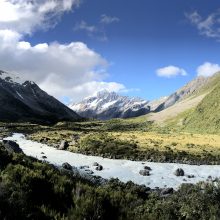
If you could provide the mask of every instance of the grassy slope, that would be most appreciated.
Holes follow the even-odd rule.
[[[212,133],[219,133],[220,131],[220,81],[217,81],[219,82],[215,85],[213,90],[204,98],[190,115],[185,118],[184,122],[183,122],[186,129],[193,132]]]

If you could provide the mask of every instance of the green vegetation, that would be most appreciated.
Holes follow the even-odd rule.
[[[184,123],[185,130],[186,129],[192,132],[209,133],[219,133],[220,131],[220,113],[219,115],[220,109],[220,84],[218,84],[212,92],[207,95],[191,114],[187,117],[185,119],[183,123]]]
[[[60,170],[46,163],[40,162],[35,159],[21,155],[8,155],[1,146],[0,151],[0,219],[37,219],[57,219],[67,220],[72,219],[80,220],[101,219],[105,220],[110,219],[135,219],[139,220],[146,219],[205,219],[218,219],[220,207],[220,188],[218,182],[205,184],[203,183],[196,185],[185,184],[176,192],[167,196],[163,196],[161,190],[151,190],[144,186],[138,186],[130,182],[125,184],[113,179],[104,185],[96,185],[89,182],[78,177],[73,177],[68,171]]]

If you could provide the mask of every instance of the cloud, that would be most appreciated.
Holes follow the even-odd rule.
[[[106,82],[96,81],[93,81],[82,84],[81,84],[75,87],[73,87],[71,91],[68,91],[62,90],[64,97],[66,93],[70,92],[76,96],[69,100],[69,102],[77,102],[82,100],[83,98],[94,95],[98,92],[104,90],[106,90],[110,92],[114,91],[115,92],[124,92],[124,90],[126,90],[125,86],[122,84],[114,82]]]
[[[220,40],[220,10],[218,10],[215,12],[210,14],[206,17],[205,18],[200,15],[197,11],[195,11],[191,13],[186,13],[185,15],[186,17],[191,23],[193,25],[198,29],[199,33],[200,34],[210,38],[214,38],[218,40]]]
[[[61,15],[65,12],[71,11],[73,7],[79,6],[81,0],[52,0],[48,1],[44,0],[31,0],[33,1],[27,0],[2,0],[0,3],[0,30],[9,29],[15,31],[19,33],[28,34],[32,34],[33,31],[39,29],[46,29],[55,26],[59,19]]]
[[[41,88],[57,98],[61,99],[62,97],[67,96],[73,100],[79,100],[87,96],[91,93],[107,88],[117,91],[125,88],[124,85],[114,82],[109,83],[104,81],[108,75],[107,69],[109,64],[102,56],[93,50],[87,47],[86,43],[78,42],[73,42],[66,44],[61,44],[57,42],[48,43],[44,42],[34,45],[24,40],[25,35],[33,34],[41,28],[53,28],[55,24],[59,21],[63,13],[68,12],[79,6],[80,0],[53,0],[49,1],[43,0],[15,0],[7,1],[0,1],[0,68],[9,72],[17,72],[22,78],[34,81],[39,84]]]
[[[81,21],[81,22],[76,24],[74,28],[74,30],[78,31],[76,30],[81,30],[85,31],[89,33],[92,33],[97,32],[97,28],[93,25],[88,25],[85,21]]]
[[[200,65],[197,69],[197,75],[200,76],[209,77],[220,71],[220,66],[219,64],[215,64],[208,62],[203,63],[205,64]]]
[[[100,23],[105,24],[111,24],[117,22],[121,21],[120,20],[118,17],[114,17],[108,16],[104,14],[102,15],[101,16]]]
[[[164,67],[156,70],[156,74],[160,77],[164,77],[169,78],[179,75],[183,76],[187,75],[187,72],[183,69],[175,66],[169,65],[171,66]]]
[[[105,42],[108,41],[108,37],[106,33],[107,26],[113,23],[119,22],[120,20],[119,18],[115,17],[108,16],[104,14],[102,16],[101,14],[100,21],[96,24],[92,24],[94,25],[89,24],[85,21],[83,20],[80,22],[76,23],[73,29],[75,31],[82,31],[86,32],[89,37]]]

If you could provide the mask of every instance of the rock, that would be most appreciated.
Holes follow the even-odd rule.
[[[71,138],[72,138],[72,145],[74,145],[78,144],[80,139],[80,135],[78,134],[73,134]]]
[[[89,169],[85,170],[85,172],[89,175],[91,175],[95,173],[91,170],[87,170]]]
[[[84,165],[86,166],[80,166],[79,169],[88,169],[90,167],[88,166]]]
[[[44,159],[48,158],[46,156],[42,156],[43,160]]]
[[[145,176],[150,176],[150,174],[149,170],[140,170],[139,173],[140,175]]]
[[[195,178],[195,176],[193,175],[187,175],[188,178]]]
[[[153,170],[148,166],[144,166],[144,169],[149,171]]]
[[[41,154],[44,154],[44,152],[41,152]]]
[[[62,167],[67,170],[72,170],[72,167],[69,163],[65,162],[67,163],[64,163],[63,162]]]
[[[174,173],[174,175],[179,176],[184,176],[184,170],[182,168],[178,168]]]
[[[58,149],[61,150],[65,150],[69,147],[69,143],[67,142],[68,141],[62,140],[60,145]]]
[[[93,166],[99,166],[99,165],[96,161],[95,163],[94,161]]]
[[[98,171],[102,171],[103,170],[103,166],[102,165],[98,165],[95,169]]]
[[[8,153],[12,154],[13,153],[23,153],[23,152],[22,150],[16,142],[8,140],[3,140],[3,144],[4,148],[8,151]]]
[[[173,194],[174,191],[173,188],[166,188],[161,191],[161,195],[164,195]]]

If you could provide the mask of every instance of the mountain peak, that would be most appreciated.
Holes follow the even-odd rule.
[[[78,103],[74,103],[69,105],[70,108],[75,111],[80,115],[84,117],[90,118],[105,119],[103,120],[114,118],[126,118],[139,116],[145,114],[149,112],[150,108],[148,105],[148,101],[143,100],[139,98],[131,98],[126,96],[122,96],[118,94],[115,92],[110,92],[107,90],[103,90],[99,92],[94,96],[84,99],[82,102]]]
[[[12,83],[22,84],[26,81],[20,77],[19,74],[13,73],[9,73],[5,71],[1,70],[0,71],[0,79],[1,79],[7,82]]]
[[[8,73],[4,71],[0,71],[0,106],[1,104],[0,113],[0,121],[18,121],[48,123],[54,123],[60,121],[73,121],[82,119],[76,113],[38,87],[39,86],[32,81],[25,81],[20,78],[18,74]]]

